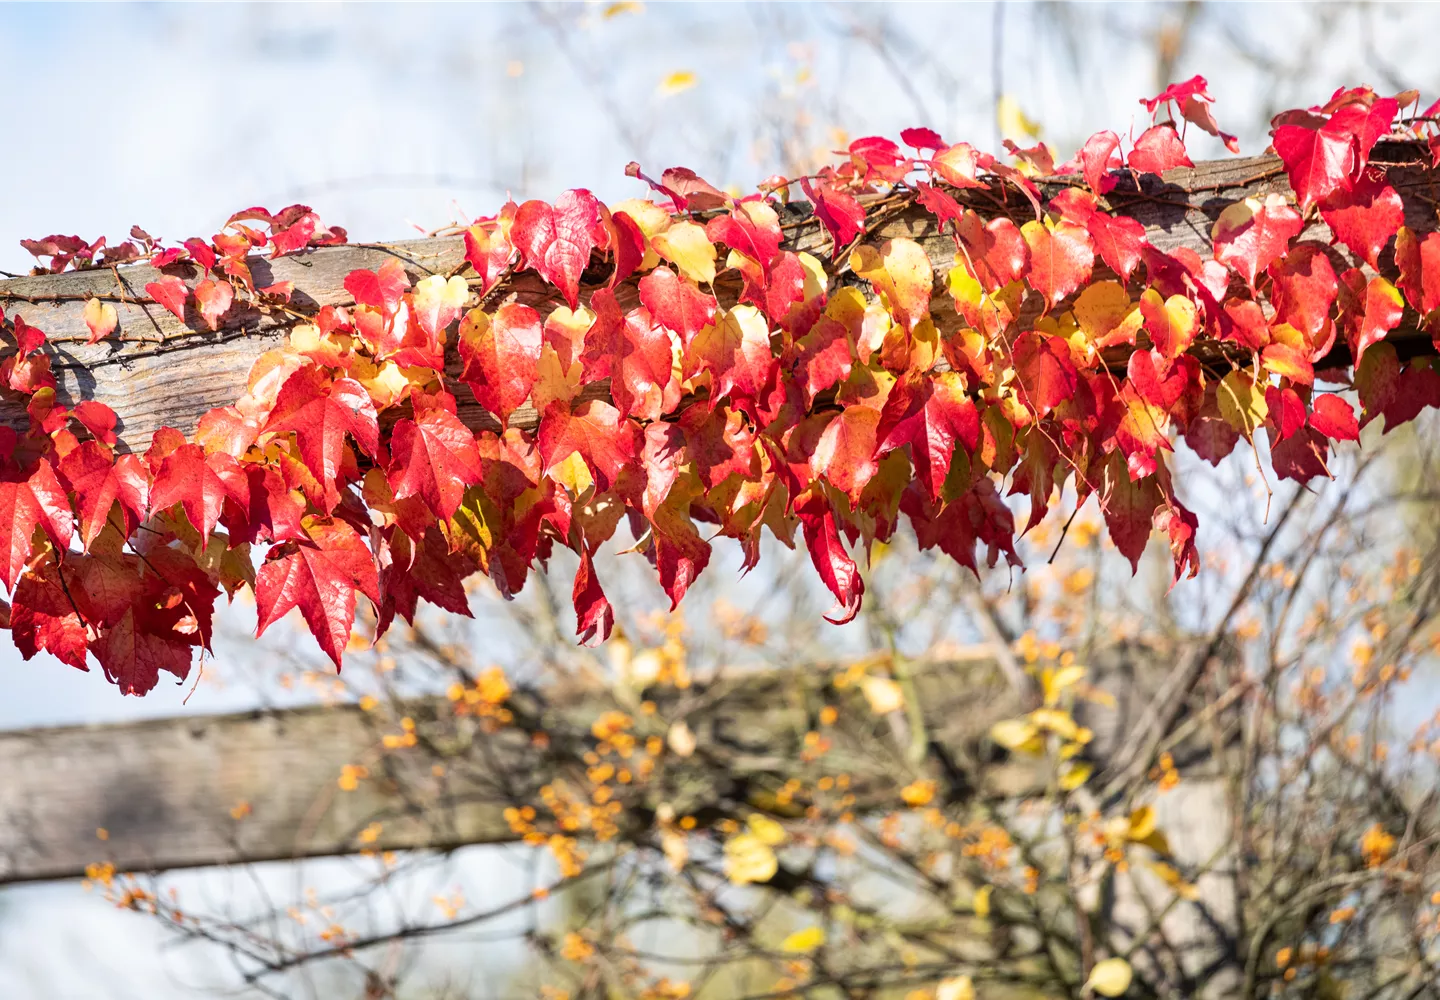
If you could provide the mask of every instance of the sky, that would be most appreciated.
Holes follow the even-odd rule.
[[[1173,5],[715,4],[603,5],[295,5],[0,5],[0,91],[9,94],[0,214],[0,269],[23,273],[33,262],[17,241],[55,233],[122,238],[133,223],[172,240],[211,234],[236,209],[304,201],[359,240],[398,238],[495,211],[508,196],[551,198],[568,187],[586,186],[608,201],[645,193],[623,170],[632,158],[651,170],[686,164],[717,184],[745,187],[858,136],[928,124],[950,139],[996,148],[995,96],[1003,92],[1041,126],[1063,157],[1094,130],[1148,125],[1136,100],[1157,91],[1158,54],[1174,47],[1173,77],[1207,74],[1221,125],[1240,133],[1246,153],[1262,152],[1269,113],[1324,98],[1341,82],[1420,87],[1440,97],[1440,69],[1416,40],[1434,36],[1440,9],[1391,5],[1333,14],[1301,5],[1205,5],[1187,26],[1185,7]],[[113,913],[68,885],[0,892],[0,996],[125,996],[106,987],[123,978],[134,996],[183,996],[192,971],[160,953],[149,923]],[[213,683],[159,688],[146,699],[123,699],[102,679],[44,659],[26,663],[0,641],[0,728],[247,708],[261,695],[231,667],[267,655],[239,642],[221,646]],[[661,83],[675,73],[694,73],[694,86],[669,94]],[[230,619],[235,632],[253,624],[253,608],[241,607]],[[1204,138],[1191,146],[1195,157],[1223,155]]]

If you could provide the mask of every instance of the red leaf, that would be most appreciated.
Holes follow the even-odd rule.
[[[138,456],[130,454],[112,458],[108,451],[95,441],[86,441],[61,458],[59,471],[66,488],[75,493],[80,516],[82,545],[87,550],[105,526],[113,505],[119,502],[125,534],[127,538],[148,512],[149,477]]]
[[[468,228],[464,231],[465,257],[481,280],[479,291],[482,296],[494,288],[504,274],[514,252],[512,245],[498,229],[492,230],[476,225]]]
[[[810,469],[815,477],[823,476],[835,487],[848,495],[853,503],[857,501],[860,493],[875,473],[876,432],[881,413],[869,407],[856,405],[831,415],[819,437],[810,456]]]
[[[592,558],[588,549],[582,544],[580,548],[580,560],[571,594],[577,617],[577,633],[583,645],[595,645],[608,639],[614,624],[614,612],[595,575]]]
[[[643,262],[646,250],[645,237],[637,222],[627,213],[622,211],[611,214],[602,205],[602,214],[609,219],[608,227],[610,236],[610,243],[615,265],[609,283],[611,288],[626,280]]]
[[[189,644],[147,631],[137,621],[135,608],[129,608],[117,623],[105,630],[94,643],[93,651],[110,679],[116,683],[122,694],[145,695],[158,683],[159,672],[163,670],[182,680],[188,676],[192,658],[192,649]]]
[[[659,506],[651,517],[653,546],[652,555],[662,588],[672,601],[671,610],[676,608],[693,582],[708,564],[712,546],[700,536],[687,510],[678,509],[672,502]]]
[[[598,492],[608,491],[627,467],[633,464],[640,452],[643,434],[634,421],[624,417],[616,408],[601,400],[592,400],[580,404],[572,414],[567,404],[555,403],[543,414],[538,435],[538,446],[546,469],[550,470],[572,454],[578,453],[585,462],[595,480]]]
[[[283,385],[264,429],[272,433],[295,432],[300,453],[306,467],[322,487],[327,512],[338,500],[337,481],[344,461],[346,433],[350,434],[367,454],[375,455],[379,447],[379,432],[377,416],[371,397],[358,382],[347,378],[327,382],[327,377],[319,368],[307,365],[293,372]]]
[[[1030,268],[1027,281],[1045,300],[1047,309],[1056,305],[1089,281],[1094,261],[1094,250],[1087,231],[1076,224],[1063,221],[1051,228],[1040,222],[1026,222],[1021,231],[1029,248]]]
[[[963,245],[964,255],[974,276],[988,292],[997,291],[1005,285],[1024,276],[1029,266],[1029,250],[1019,228],[1009,218],[999,217],[986,222],[974,210],[968,210],[956,226],[956,232]]]
[[[383,635],[396,615],[412,625],[421,597],[442,609],[467,617],[472,617],[464,585],[464,578],[475,570],[475,566],[459,555],[449,552],[439,528],[431,527],[418,545],[403,531],[395,529],[385,547],[379,583],[383,598],[378,610],[376,635]]]
[[[1111,168],[1121,166],[1120,158],[1116,155],[1121,142],[1115,132],[1109,130],[1095,133],[1084,144],[1078,154],[1083,174],[1090,189],[1097,196],[1103,196],[1111,185],[1106,184],[1106,175]]]
[[[273,550],[257,574],[256,597],[259,614],[257,637],[297,606],[321,648],[339,668],[353,627],[357,589],[378,606],[380,600],[375,560],[357,531],[345,522],[316,519],[307,525],[308,539],[290,542]]]
[[[351,293],[357,305],[366,306],[378,311],[387,317],[392,317],[398,310],[405,293],[410,287],[409,278],[400,262],[392,258],[386,261],[377,272],[360,269],[350,272],[344,280],[344,287]]]
[[[211,331],[217,331],[220,320],[229,309],[233,300],[233,287],[230,282],[222,279],[217,281],[208,278],[201,281],[194,290],[197,308],[203,320]]]
[[[1070,357],[1069,348],[1063,338],[1048,336],[1035,331],[1026,331],[1014,342],[1013,359],[1017,380],[1021,389],[1021,401],[1038,417],[1043,417],[1055,407],[1074,395],[1078,381],[1078,374]]]
[[[15,646],[26,660],[33,658],[39,650],[48,651],[63,662],[81,670],[88,670],[86,659],[89,638],[84,621],[68,588],[73,585],[73,581],[62,582],[58,574],[55,559],[51,557],[22,574],[16,586],[10,613],[9,625]]]
[[[434,406],[417,413],[416,419],[402,419],[395,425],[390,443],[391,461],[386,473],[397,501],[419,495],[438,518],[446,520],[452,517],[462,501],[465,488],[480,481],[482,472],[474,435],[449,408]]]
[[[1309,423],[1318,432],[1334,440],[1344,440],[1359,441],[1359,426],[1353,409],[1350,404],[1337,395],[1328,393],[1316,396],[1313,402],[1313,409],[1309,417]]]
[[[876,454],[883,455],[899,447],[909,446],[912,465],[932,500],[937,500],[949,471],[957,442],[963,443],[967,450],[972,450],[978,445],[980,425],[976,406],[965,394],[962,381],[954,372],[937,376],[913,375],[904,378],[893,387],[882,411],[876,433],[879,442]]]
[[[1116,450],[1109,458],[1104,466],[1100,505],[1112,540],[1118,550],[1132,563],[1132,571],[1138,571],[1138,562],[1149,540],[1155,511],[1164,501],[1154,476],[1132,481],[1123,455]]]
[[[1440,233],[1428,231],[1422,241],[1406,226],[1400,230],[1396,241],[1395,255],[1399,276],[1396,283],[1411,306],[1425,318],[1440,306]]]
[[[1279,195],[1271,194],[1262,202],[1256,197],[1234,203],[1221,212],[1212,229],[1215,259],[1233,268],[1254,291],[1256,276],[1289,250],[1290,241],[1303,230],[1304,224],[1301,216]]]
[[[39,349],[45,342],[46,336],[41,329],[27,323],[22,316],[16,315],[14,319],[14,335],[20,355],[28,355]]]
[[[1137,350],[1130,355],[1127,373],[1130,382],[1141,398],[1163,410],[1170,411],[1192,383],[1198,382],[1199,364],[1195,358],[1183,355],[1171,361],[1158,351]]]
[[[913,127],[904,129],[900,133],[902,142],[919,149],[939,150],[945,148],[945,143],[935,131],[926,127]]]
[[[1358,369],[1367,349],[1384,339],[1388,333],[1399,325],[1404,313],[1404,300],[1395,286],[1378,275],[1367,281],[1359,269],[1351,268],[1341,275],[1338,293],[1341,312],[1341,321],[1345,327],[1353,365]]]
[[[596,243],[595,233],[600,224],[600,205],[592,193],[584,188],[562,192],[553,207],[539,200],[528,201],[518,207],[509,237],[523,256],[526,266],[537,271],[545,280],[559,289],[572,309],[578,306],[579,283]]]
[[[683,346],[687,348],[699,331],[713,322],[717,307],[716,298],[692,283],[679,277],[667,266],[659,266],[641,279],[638,284],[640,300],[656,321],[679,335]]]
[[[1378,268],[1379,254],[1404,223],[1404,206],[1397,192],[1379,177],[1366,174],[1350,191],[1339,190],[1321,205],[1321,216],[1334,232],[1335,238],[1373,267]]]
[[[674,409],[680,398],[680,387],[673,377],[672,342],[664,328],[654,323],[649,312],[643,306],[628,312],[614,342],[614,353],[610,359],[611,397],[622,414],[645,420],[655,420]]]
[[[985,154],[979,154],[969,143],[959,143],[937,151],[928,164],[938,176],[953,187],[962,188],[975,188],[984,187],[985,183],[977,179],[977,169],[990,166],[991,158]]]
[[[69,501],[48,459],[41,458],[27,478],[11,470],[0,481],[0,535],[6,547],[0,567],[0,577],[7,589],[13,586],[31,553],[34,530],[37,524],[41,525],[60,550],[67,547],[73,532],[73,519]]]
[[[1323,330],[1338,291],[1338,280],[1322,244],[1307,241],[1298,244],[1268,268],[1273,283],[1271,293],[1276,310],[1276,319],[1297,328],[1312,341]]]
[[[1348,188],[1357,166],[1356,130],[1363,125],[1366,115],[1363,108],[1353,106],[1342,110],[1317,127],[1312,124],[1281,124],[1272,131],[1273,148],[1283,163],[1302,210],[1307,210],[1311,204],[1328,198],[1332,193]]]
[[[812,203],[815,217],[819,219],[831,237],[832,245],[832,259],[837,258],[843,249],[856,237],[864,232],[865,210],[852,196],[825,183],[813,186],[807,176],[801,179],[801,186],[805,195]]]
[[[530,396],[537,378],[537,366],[543,344],[543,329],[540,315],[531,307],[516,303],[505,303],[490,317],[480,310],[472,310],[462,321],[459,340],[459,353],[464,365],[461,377],[470,387],[478,403],[506,424],[511,414]]]
[[[1304,402],[1292,388],[1268,386],[1265,391],[1265,398],[1269,413],[1269,421],[1281,440],[1287,439],[1304,426],[1306,421],[1306,410]]]
[[[844,624],[854,619],[860,608],[864,592],[864,582],[854,561],[847,553],[837,531],[833,510],[822,494],[812,491],[801,497],[795,504],[795,512],[800,520],[807,547],[813,563],[822,580],[835,597],[838,604],[824,616],[834,624]]]
[[[717,216],[710,220],[706,227],[706,235],[712,243],[721,243],[755,261],[764,269],[768,269],[778,252],[783,237],[776,218],[773,222],[767,218],[768,225],[760,225],[747,213],[744,205],[736,207],[730,214]]]
[[[752,306],[742,305],[718,316],[715,322],[701,331],[691,343],[689,358],[702,370],[710,370],[713,380],[711,394],[712,403],[724,398],[755,399],[763,391],[775,362],[770,343],[770,332],[764,316]]]
[[[818,394],[830,388],[847,377],[851,372],[854,350],[847,327],[829,316],[822,316],[796,344],[794,368],[797,382],[803,394],[807,409]]]
[[[208,456],[198,444],[184,444],[168,455],[161,463],[150,492],[150,510],[159,511],[180,503],[190,524],[200,531],[202,538],[208,538],[220,518],[226,500],[232,500],[248,520],[249,502],[249,484],[247,476],[230,455],[219,451]]]
[[[1138,171],[1159,174],[1177,167],[1192,167],[1193,163],[1187,155],[1184,144],[1174,127],[1168,124],[1157,124],[1148,129],[1136,140],[1127,160],[1129,167]]]
[[[183,322],[185,302],[191,291],[182,280],[174,276],[167,275],[145,285],[145,292],[158,303],[171,312]]]
[[[1328,455],[1328,440],[1308,426],[1302,426],[1298,431],[1287,438],[1281,438],[1277,429],[1273,426],[1268,428],[1272,466],[1279,477],[1303,484],[1316,477],[1329,477],[1325,461]]]

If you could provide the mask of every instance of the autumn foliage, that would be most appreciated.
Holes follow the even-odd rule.
[[[1144,102],[1155,123],[1133,140],[1102,131],[1060,165],[1046,147],[1010,148],[1013,165],[922,128],[853,142],[837,164],[804,179],[773,178],[745,198],[728,195],[682,167],[653,178],[632,167],[650,195],[607,206],[584,189],[504,208],[464,230],[466,266],[413,283],[398,259],[344,280],[353,304],[302,310],[287,283],[259,287],[248,262],[345,241],[306,207],[237,212],[215,236],[165,247],[137,228],[119,247],[59,236],[24,243],[52,272],[146,260],[165,275],[144,288],[153,305],[212,332],[237,303],[262,303],[294,320],[287,345],[256,360],[245,397],[202,416],[193,434],[162,428],[144,454],[118,454],[115,413],[97,402],[59,402],[43,332],[16,315],[4,325],[16,345],[0,369],[6,389],[28,396],[29,430],[0,429],[1,580],[13,592],[9,623],[23,656],[44,650],[83,670],[91,654],[124,692],[142,694],[210,647],[216,598],[253,587],[262,632],[296,607],[337,667],[350,640],[358,594],[375,604],[380,632],[424,601],[467,615],[464,580],[481,571],[508,597],[561,546],[579,556],[573,594],[580,636],[607,637],[614,620],[593,560],[623,519],[676,604],[710,560],[712,536],[735,538],[753,567],[765,529],[788,546],[802,539],[843,623],[858,612],[865,587],[856,561],[908,519],[922,548],[936,547],[964,565],[1019,563],[1014,538],[1044,517],[1057,486],[1097,499],[1115,546],[1135,564],[1155,528],[1169,541],[1176,579],[1196,573],[1196,518],[1177,497],[1166,455],[1178,439],[1212,464],[1263,434],[1275,476],[1303,482],[1326,475],[1330,448],[1381,416],[1387,429],[1440,402],[1440,375],[1427,359],[1402,360],[1386,334],[1429,323],[1440,304],[1440,233],[1406,229],[1403,200],[1370,156],[1382,139],[1440,144],[1414,93],[1384,98],[1363,87],[1275,118],[1272,143],[1294,192],[1232,203],[1213,225],[1213,258],[1151,246],[1142,225],[1115,207],[1143,175],[1191,165],[1183,135],[1192,127],[1223,138],[1199,76]],[[953,266],[939,273],[919,242],[871,237],[899,207],[919,204],[954,242]],[[525,270],[552,286],[560,300],[544,312],[508,297],[510,279]],[[83,306],[94,342],[115,334],[116,309],[96,297]],[[456,394],[466,393],[494,416],[500,430],[474,430],[457,416]],[[828,238],[816,254],[796,250],[788,233],[812,214]],[[1299,239],[1318,214],[1336,242]],[[1006,497],[1028,497],[1028,519],[1018,524]],[[514,419],[527,405],[540,415],[533,429]],[[608,397],[585,390],[608,379]]]

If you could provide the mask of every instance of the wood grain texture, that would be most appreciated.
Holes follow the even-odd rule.
[[[62,403],[94,398],[112,407],[120,417],[120,438],[129,449],[144,450],[154,430],[168,424],[189,433],[205,410],[232,403],[243,393],[250,364],[263,352],[280,345],[294,318],[247,308],[234,308],[217,333],[210,333],[191,311],[183,322],[145,297],[144,286],[158,275],[146,264],[0,281],[0,307],[47,332]],[[1138,189],[1128,177],[1108,196],[1112,206],[1144,223],[1150,243],[1167,252],[1184,246],[1208,258],[1212,223],[1226,206],[1247,196],[1289,191],[1288,181],[1274,156],[1215,160],[1141,179]],[[295,285],[294,306],[302,311],[351,301],[342,281],[354,268],[374,269],[391,257],[400,260],[414,279],[455,270],[463,263],[463,242],[454,237],[322,248],[276,259],[250,258],[257,286],[289,279]],[[1405,200],[1407,224],[1418,231],[1435,229],[1435,172],[1421,165],[1419,150],[1408,142],[1377,145],[1373,160],[1390,163],[1390,180]],[[938,276],[935,310],[942,323],[953,311],[943,290],[943,276],[954,263],[954,245],[925,210],[909,204],[891,213],[882,211],[870,237],[876,242],[903,235],[923,244]],[[831,241],[804,207],[792,203],[784,214],[787,248],[829,257]],[[82,316],[85,297],[108,296],[120,315],[116,338],[91,346]],[[957,192],[958,198],[988,216],[1007,214],[1021,222],[1034,215],[1028,203],[1011,189],[1004,203],[989,191]],[[557,297],[532,274],[521,272],[502,291],[534,305]],[[474,428],[495,427],[495,421],[460,388],[461,417]],[[0,400],[0,422],[23,428],[27,423],[22,400]],[[1394,333],[1404,355],[1430,350],[1428,336],[1402,330]],[[608,268],[598,264],[584,274],[586,294],[609,279]],[[1317,219],[1302,237],[1330,242],[1330,230]],[[734,299],[739,284],[722,278],[718,289],[723,299]],[[636,302],[633,279],[618,291],[622,306]],[[1043,185],[1049,195],[1075,179],[1055,179]],[[600,382],[586,387],[589,396],[605,396],[608,386]],[[516,415],[519,426],[533,425],[537,416],[531,411]],[[834,281],[849,284],[858,280],[842,267]],[[200,275],[177,270],[193,287]],[[1197,351],[1214,353],[1214,345],[1200,345]],[[1110,361],[1123,367],[1124,351]]]
[[[349,854],[359,850],[440,849],[517,840],[503,816],[505,807],[536,802],[535,788],[569,768],[584,770],[579,756],[591,747],[589,724],[615,701],[582,691],[555,694],[548,702],[519,690],[511,706],[544,722],[552,744],[539,750],[515,727],[488,734],[473,720],[454,721],[449,701],[416,701],[405,706],[423,740],[421,749],[383,751],[382,736],[401,731],[395,720],[348,705],[0,733],[0,758],[6,761],[7,779],[0,783],[0,883],[79,877],[88,864],[109,861],[125,872]],[[821,697],[839,670],[813,666],[742,674],[657,696],[662,719],[683,716],[682,697],[709,707],[689,719],[701,746],[692,776],[679,782],[693,793],[671,791],[677,811],[697,811],[730,795],[754,775],[775,773],[797,758]],[[917,678],[932,736],[948,744],[970,742],[1002,713],[1016,711],[986,649],[978,648],[962,656],[918,665]],[[853,760],[857,808],[895,796],[887,759]],[[1032,767],[992,769],[997,794],[1034,784]],[[337,782],[345,765],[364,765],[370,773],[350,792]],[[370,823],[381,823],[379,838],[363,845],[358,836]],[[250,812],[237,820],[230,811],[243,802]],[[437,759],[446,765],[442,778],[430,771]]]

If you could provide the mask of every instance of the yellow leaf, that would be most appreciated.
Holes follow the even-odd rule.
[[[849,261],[851,269],[885,296],[891,315],[899,325],[912,331],[920,321],[929,315],[929,306],[934,277],[931,263],[923,248],[912,239],[896,238],[886,242],[881,249],[867,244],[859,246],[852,253]]]
[[[566,458],[554,464],[547,472],[551,479],[568,489],[572,496],[578,497],[594,486],[594,480],[584,459],[578,451],[572,451]]]
[[[1061,774],[1058,783],[1061,790],[1072,791],[1082,786],[1089,778],[1093,771],[1093,765],[1085,762],[1070,762]]]
[[[531,399],[535,409],[543,413],[550,404],[557,401],[571,401],[578,395],[582,379],[582,367],[579,361],[573,361],[567,370],[552,345],[546,342],[542,347],[536,370],[537,378],[531,392]]]
[[[602,13],[602,17],[607,20],[626,13],[638,13],[643,11],[643,3],[632,0],[616,0],[606,5]]]
[[[1127,837],[1134,841],[1142,841],[1155,831],[1156,825],[1156,819],[1155,812],[1152,806],[1146,805],[1136,809],[1129,815]]]
[[[661,82],[658,89],[661,96],[672,96],[687,90],[696,85],[698,78],[694,72],[681,70],[673,72],[666,76]]]
[[[937,986],[934,1000],[975,1000],[976,994],[971,977],[967,975],[961,975],[942,980]]]
[[[1038,734],[1038,728],[1034,723],[1023,719],[1010,719],[995,723],[990,730],[991,739],[999,745],[1013,751],[1018,751],[1035,739]]]
[[[725,845],[724,869],[727,877],[734,885],[767,882],[778,871],[778,862],[772,848],[752,833],[743,833],[730,838]]]
[[[786,835],[783,826],[773,819],[758,813],[752,813],[746,820],[751,834],[768,846],[777,846],[785,841]]]
[[[993,886],[985,885],[976,890],[973,899],[972,904],[975,915],[980,918],[987,918],[991,910],[991,897],[993,890]]]
[[[1085,667],[1076,665],[1071,665],[1057,669],[1047,668],[1042,672],[1042,684],[1045,705],[1052,706],[1058,703],[1060,696],[1064,691],[1078,683],[1085,676]]]
[[[1148,863],[1151,870],[1176,892],[1180,898],[1191,901],[1198,900],[1200,895],[1198,888],[1193,884],[1186,881],[1176,868],[1166,863],[1157,861]]]
[[[1078,727],[1068,712],[1054,708],[1041,708],[1030,713],[1030,718],[1036,727],[1054,732],[1064,739],[1074,739],[1078,731]]]
[[[1217,389],[1217,401],[1221,416],[1237,431],[1249,439],[1257,427],[1263,423],[1268,415],[1268,405],[1265,399],[1264,386],[1257,383],[1242,371],[1236,370],[1229,373],[1221,379]]]
[[[1001,135],[1005,138],[1037,138],[1042,130],[1040,124],[1027,117],[1016,100],[1008,95],[1002,95],[996,103],[996,117]]]
[[[904,703],[903,692],[899,685],[891,679],[872,675],[866,677],[862,683],[862,691],[873,713],[883,715],[901,708]]]
[[[781,951],[794,954],[807,954],[817,949],[825,942],[826,936],[823,928],[814,925],[795,932],[786,937],[780,946]]]
[[[654,237],[651,242],[657,253],[674,264],[685,276],[698,283],[709,284],[715,279],[717,251],[706,233],[705,228],[693,222],[677,222]]]
[[[1107,997],[1119,997],[1128,989],[1132,979],[1132,969],[1128,962],[1121,958],[1110,958],[1096,964],[1086,985],[1097,994]]]
[[[1128,330],[1129,339],[1133,341],[1134,334],[1140,323],[1140,314],[1133,306],[1125,287],[1116,281],[1100,281],[1088,285],[1075,300],[1073,309],[1077,325],[1091,341],[1097,342],[1098,346],[1109,346],[1113,341],[1109,339],[1114,331],[1121,330],[1120,339],[1124,339],[1124,326],[1128,316],[1135,315],[1134,328]]]

